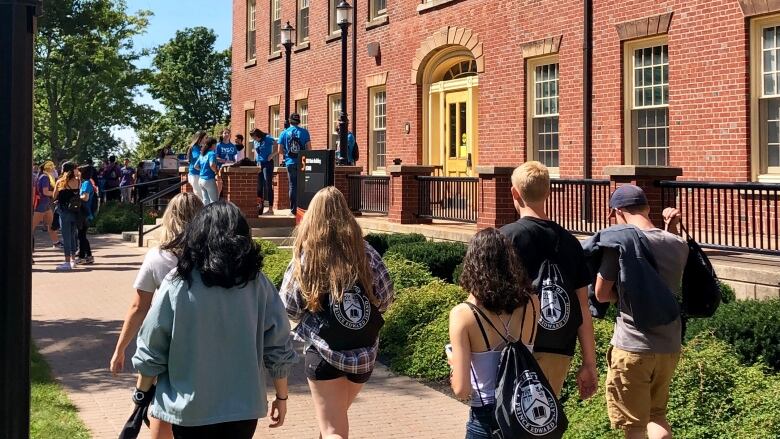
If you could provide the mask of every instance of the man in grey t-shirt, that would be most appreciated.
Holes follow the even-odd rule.
[[[632,313],[619,286],[620,274],[619,256],[617,250],[604,249],[595,287],[597,300],[604,302],[617,302],[619,311],[608,357],[609,367],[606,384],[606,392],[609,416],[613,427],[624,430],[626,438],[642,438],[657,439],[671,437],[671,428],[665,417],[670,383],[680,356],[681,344],[681,322],[679,317],[667,324],[647,329],[640,329],[635,325]],[[675,234],[656,228],[649,218],[650,209],[645,195],[641,188],[633,185],[623,185],[615,191],[610,200],[610,206],[618,224],[628,224],[639,228],[647,238],[656,263],[659,274],[671,291],[679,292],[683,273],[688,254],[687,242]],[[676,233],[679,220],[678,209],[666,208],[663,213],[666,228]]]

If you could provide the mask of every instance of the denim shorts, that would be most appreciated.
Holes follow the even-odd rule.
[[[353,374],[342,371],[333,366],[324,359],[317,350],[312,347],[306,351],[304,360],[305,366],[305,371],[307,378],[313,381],[323,381],[337,379],[342,377],[346,377],[350,381],[357,384],[363,384],[368,381],[373,371],[362,374]]]
[[[492,439],[495,437],[492,432],[499,428],[495,417],[495,404],[489,404],[481,407],[472,407],[470,411],[469,418],[466,425],[466,432],[465,439]]]

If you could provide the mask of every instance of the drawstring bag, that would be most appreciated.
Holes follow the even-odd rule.
[[[380,329],[384,324],[384,319],[376,306],[370,300],[362,286],[358,283],[343,293],[341,302],[334,300],[331,294],[324,295],[320,300],[321,310],[317,314],[320,326],[318,335],[325,341],[332,350],[337,351],[350,350],[374,346],[378,337]]]

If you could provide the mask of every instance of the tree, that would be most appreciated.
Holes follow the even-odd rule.
[[[104,155],[118,145],[109,132],[112,126],[135,126],[141,116],[151,110],[132,101],[147,80],[149,73],[133,65],[145,52],[134,50],[132,38],[145,30],[151,12],[139,11],[136,16],[127,14],[125,0],[60,0],[47,3],[45,15],[41,18],[36,42],[35,83],[35,140],[37,156],[47,154],[56,161],[68,158],[84,158]]]
[[[172,40],[156,49],[153,64],[156,70],[152,75],[149,92],[165,106],[171,119],[193,131],[200,129],[208,129],[218,124],[223,124],[229,122],[231,57],[230,49],[215,52],[214,45],[217,37],[213,31],[204,27],[195,27],[178,31]]]

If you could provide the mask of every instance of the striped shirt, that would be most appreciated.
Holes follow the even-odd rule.
[[[297,282],[293,277],[293,261],[286,270],[280,290],[280,294],[288,315],[291,320],[299,323],[293,331],[294,337],[306,344],[304,350],[312,345],[328,363],[341,371],[352,374],[360,374],[367,373],[373,370],[378,350],[379,338],[372,347],[368,347],[345,351],[337,351],[331,350],[327,342],[319,336],[319,321],[317,315],[307,310],[304,299]],[[394,293],[393,285],[381,256],[368,243],[364,243],[370,269],[373,275],[373,289],[374,295],[380,302],[378,309],[383,314],[393,301]]]

